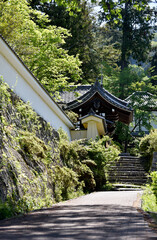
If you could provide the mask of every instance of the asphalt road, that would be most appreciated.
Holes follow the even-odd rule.
[[[140,198],[141,192],[137,191],[122,191],[120,192],[96,192],[82,197],[57,204],[51,208],[33,212],[25,216],[4,221],[0,221],[0,239],[5,240],[48,240],[53,239],[58,240],[75,240],[73,239],[90,240],[94,239],[97,240],[117,240],[121,239],[130,240],[138,239],[142,240],[149,239],[157,239],[157,233],[153,232],[148,226],[147,222],[145,222],[142,214],[135,209],[140,206]]]

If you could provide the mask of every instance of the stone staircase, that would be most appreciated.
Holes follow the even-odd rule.
[[[147,174],[144,169],[142,165],[142,160],[139,158],[134,156],[126,155],[122,155],[119,160],[116,164],[115,166],[111,166],[108,173],[108,178],[109,182],[114,183],[132,184],[141,186],[142,185],[146,184],[146,183],[148,179]]]

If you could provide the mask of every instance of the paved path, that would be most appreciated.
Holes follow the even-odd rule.
[[[139,201],[138,202],[141,192],[135,191],[126,191],[124,192],[100,192],[94,193],[72,200],[54,205],[52,208],[34,212],[22,217],[4,221],[0,221],[0,239],[5,240],[48,240],[52,239],[59,240],[100,240],[125,240],[132,240],[136,239],[140,240],[151,239],[157,239],[157,234],[152,231],[148,226],[147,222],[143,221],[143,216],[137,211],[135,207],[138,207]]]

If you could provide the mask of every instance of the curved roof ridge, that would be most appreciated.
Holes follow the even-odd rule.
[[[99,82],[96,81],[87,92],[83,95],[72,101],[68,103],[67,104],[67,109],[70,108],[74,108],[82,104],[83,101],[87,101],[90,98],[97,92],[105,99],[111,104],[115,105],[115,106],[129,111],[133,111],[132,110],[131,108],[127,106],[128,104],[127,102],[120,99],[111,94],[102,87]]]
[[[108,91],[104,88],[103,88],[99,82],[97,80],[93,86],[95,87],[96,86],[101,90],[99,91],[103,90],[105,94],[106,94],[110,97],[111,97],[116,100],[120,102],[121,104],[125,104],[127,107],[128,103],[126,101],[119,98],[115,96]]]

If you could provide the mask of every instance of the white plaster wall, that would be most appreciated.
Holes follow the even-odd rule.
[[[71,132],[71,136],[72,140],[86,139],[87,137],[87,130],[72,130]]]
[[[32,80],[32,86],[30,86],[30,82],[28,80],[27,82],[27,77],[31,78],[30,74],[20,62],[18,67],[18,65],[17,64],[17,69],[10,63],[6,57],[4,57],[4,52],[2,56],[1,49],[0,47],[0,74],[3,78],[4,80],[22,100],[27,101],[29,101],[33,109],[48,122],[53,126],[56,130],[61,127],[67,132],[70,139],[71,139],[70,130],[68,124],[64,124],[66,123],[60,118],[65,118],[67,122],[68,122],[62,111],[59,108],[51,99],[40,86],[37,82]],[[18,70],[22,70],[19,68],[23,68],[22,71],[23,71],[23,75],[26,75],[26,79]],[[55,112],[53,109],[54,106]],[[17,62],[18,63],[19,59]]]

